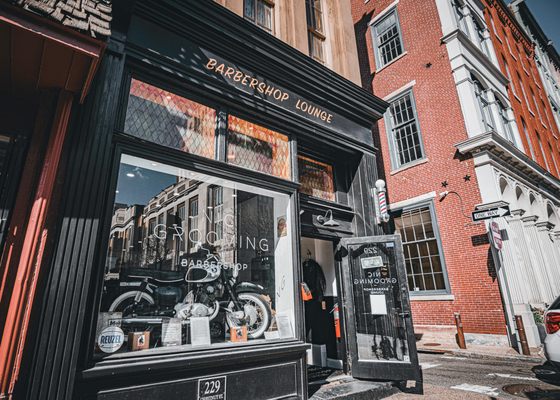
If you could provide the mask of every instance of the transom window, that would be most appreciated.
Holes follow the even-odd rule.
[[[335,193],[333,172],[333,168],[331,165],[303,156],[298,156],[298,170],[300,185],[300,191],[311,196],[331,201],[335,201]]]
[[[424,157],[422,142],[417,119],[417,115],[413,98],[412,92],[408,92],[392,102],[389,109],[391,132],[390,137],[394,166],[397,168]]]
[[[428,205],[402,211],[394,220],[395,224],[395,231],[400,234],[402,238],[408,281],[409,290],[413,292],[424,291],[447,290],[445,276],[443,259],[438,238],[437,227],[434,222],[431,207]]]
[[[144,82],[132,78],[126,113],[124,129],[126,133],[147,141],[186,152],[210,158],[214,157],[216,127],[217,127],[216,110]]]
[[[228,126],[227,161],[232,164],[275,176],[286,179],[291,179],[290,156],[290,149],[288,136],[282,134],[232,115],[228,115]]]
[[[400,28],[397,13],[395,9],[382,19],[374,24],[373,29],[373,33],[375,46],[376,60],[379,68],[387,64],[402,54],[403,54],[404,50]]]
[[[310,56],[316,60],[323,63],[325,61],[323,48],[325,39],[325,32],[323,20],[322,0],[306,0],[306,8],[309,46]]]
[[[263,29],[272,34],[273,28],[273,17],[272,19],[274,4],[271,0],[244,0],[244,17]]]
[[[132,79],[124,126],[124,132],[147,142],[192,154],[222,161],[284,179],[291,179],[291,159],[290,144],[288,136],[232,115],[227,115],[227,129],[225,124],[218,127],[218,110],[136,79]],[[222,155],[216,153],[216,142],[219,134],[226,136],[227,160],[221,160]],[[183,183],[180,190],[185,190],[187,183]],[[160,204],[167,200],[162,198]]]

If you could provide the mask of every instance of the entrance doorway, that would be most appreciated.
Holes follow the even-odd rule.
[[[338,307],[340,288],[338,280],[334,255],[335,245],[334,241],[306,237],[302,237],[301,242],[304,281],[311,291],[313,298],[305,302],[305,322],[306,342],[312,345],[308,353],[308,380],[321,380],[326,376],[332,375],[336,370],[343,370],[344,348],[341,336],[340,321]]]

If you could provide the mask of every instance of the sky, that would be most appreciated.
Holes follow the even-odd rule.
[[[556,49],[560,52],[560,0],[526,0],[526,3],[548,38],[553,41]],[[511,0],[506,0],[507,4],[511,2]]]

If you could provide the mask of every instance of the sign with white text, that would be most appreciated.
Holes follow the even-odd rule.
[[[484,210],[477,210],[472,213],[472,218],[474,222],[480,221],[488,219],[501,217],[510,215],[510,211],[509,206],[501,206]]]

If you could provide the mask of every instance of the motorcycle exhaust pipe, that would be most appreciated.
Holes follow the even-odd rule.
[[[136,318],[123,318],[120,322],[125,325],[142,324],[155,325],[160,325],[164,322],[164,318],[158,317],[138,317]],[[188,324],[190,322],[187,320],[183,320],[182,323],[184,325]]]

